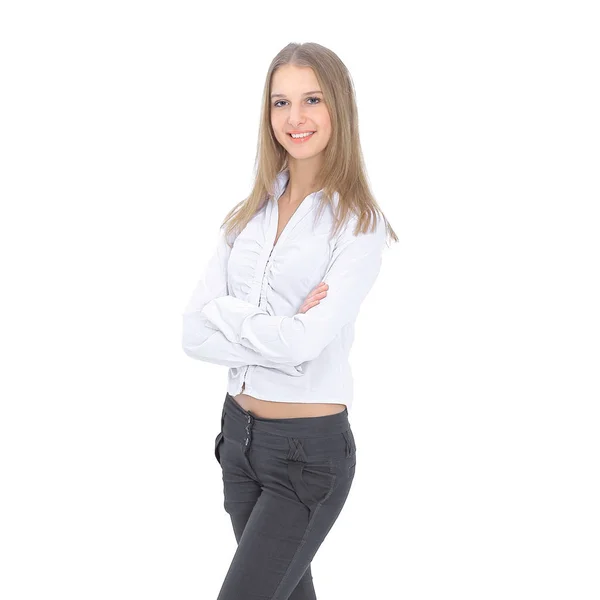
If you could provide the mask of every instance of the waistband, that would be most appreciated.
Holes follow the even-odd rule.
[[[340,412],[335,414],[313,417],[285,418],[263,418],[256,416],[239,405],[227,391],[223,408],[223,416],[236,420],[243,424],[251,423],[254,432],[262,432],[289,437],[322,437],[347,432],[350,428],[347,408]]]

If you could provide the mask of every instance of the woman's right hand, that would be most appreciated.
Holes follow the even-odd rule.
[[[299,313],[306,313],[309,309],[318,304],[319,304],[321,299],[327,295],[327,291],[329,287],[327,283],[322,282],[310,292],[301,308],[300,307]]]

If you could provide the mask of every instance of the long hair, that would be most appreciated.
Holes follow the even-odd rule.
[[[329,141],[323,152],[324,159],[317,178],[322,184],[317,219],[327,204],[331,206],[334,216],[333,236],[344,226],[352,213],[358,217],[354,235],[373,230],[378,213],[384,220],[388,235],[397,242],[398,238],[371,193],[369,185],[359,138],[358,118],[354,87],[349,71],[336,54],[327,48],[316,43],[289,43],[276,55],[269,66],[263,92],[262,110],[255,163],[255,180],[250,195],[231,209],[222,223],[228,239],[242,231],[250,220],[275,193],[275,184],[278,174],[288,167],[288,153],[275,138],[271,124],[271,86],[274,72],[283,65],[292,65],[312,68],[318,81],[329,111],[332,129]]]

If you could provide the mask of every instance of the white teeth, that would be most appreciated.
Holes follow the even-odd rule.
[[[289,134],[294,138],[299,138],[306,137],[310,135],[315,132],[306,132],[308,133],[300,134]]]

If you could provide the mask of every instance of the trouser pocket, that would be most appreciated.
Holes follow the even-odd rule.
[[[220,464],[220,447],[223,440],[223,432],[219,432],[215,440],[214,451],[215,456],[218,463]]]
[[[224,438],[223,433],[224,427],[225,411],[223,408],[221,419],[221,428],[218,434],[215,439],[214,446],[214,452],[216,460],[220,465],[221,461],[220,455],[221,451],[221,445]]]
[[[329,496],[333,489],[336,477],[335,473],[332,472],[332,467],[330,461],[308,462],[300,460],[296,460],[288,459],[288,475],[291,483],[296,494],[302,503],[312,510],[316,505],[325,501]]]
[[[287,469],[289,480],[296,495],[300,501],[312,511],[319,504],[323,503],[330,495],[334,487],[336,476],[330,459],[308,460],[302,442],[299,438],[288,438],[290,447],[287,459]]]

